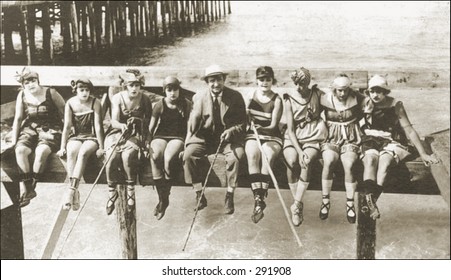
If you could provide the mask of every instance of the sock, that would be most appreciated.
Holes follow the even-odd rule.
[[[333,182],[333,180],[323,179],[322,180],[322,195],[329,195],[331,191]]]
[[[294,197],[296,193],[297,186],[297,182],[293,183],[288,183],[290,189],[293,196]]]
[[[346,196],[349,199],[354,199],[354,195],[357,187],[357,182],[345,182]]]
[[[202,189],[202,183],[193,183],[193,189],[196,191],[201,191]]]
[[[299,180],[297,184],[297,188],[295,196],[295,201],[301,202],[304,194],[307,189],[309,185],[309,182],[306,182]]]

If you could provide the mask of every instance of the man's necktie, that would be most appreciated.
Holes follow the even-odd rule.
[[[215,130],[215,134],[216,133],[222,132],[223,127],[222,129],[221,117],[220,106],[217,95],[214,97],[213,108],[213,118]]]

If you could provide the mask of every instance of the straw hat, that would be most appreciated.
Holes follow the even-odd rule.
[[[214,76],[216,76],[220,75],[225,76],[229,74],[225,72],[224,72],[220,66],[215,64],[209,66],[205,69],[205,73],[203,77],[201,79],[206,81],[206,78]]]

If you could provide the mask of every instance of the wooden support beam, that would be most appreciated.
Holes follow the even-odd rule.
[[[154,28],[154,39],[157,41],[160,35],[159,34],[158,17],[158,12],[157,5],[158,5],[157,1],[152,1],[153,12]]]
[[[119,227],[119,232],[121,243],[121,254],[123,259],[138,259],[137,242],[136,217],[136,204],[133,208],[132,211],[128,211],[127,206],[127,192],[126,190],[127,186],[122,185],[118,185],[117,188],[118,194],[119,196],[116,202],[116,208],[115,210]]]
[[[103,18],[102,3],[98,1],[94,1],[93,6],[94,4],[94,19],[96,31],[95,31],[97,46],[99,49],[102,45],[102,24]]]
[[[152,30],[150,25],[151,21],[150,17],[149,2],[150,1],[144,1],[144,6],[145,24],[145,29],[146,37],[150,38],[151,34],[151,30]]]
[[[71,31],[70,22],[70,7],[71,3],[67,2],[61,2],[61,20],[60,18],[61,26],[61,31],[63,38],[63,53],[67,55],[67,54],[71,53],[72,49]]]
[[[53,51],[52,34],[50,16],[49,9],[49,5],[47,4],[43,4],[42,9],[42,18],[43,40],[43,59],[46,64],[50,64],[53,60]]]
[[[42,259],[52,259],[53,254],[57,244],[61,235],[62,230],[66,221],[70,210],[65,210],[60,207],[55,217],[54,216],[54,221],[52,224],[53,226],[46,239],[46,244],[43,251],[41,258]]]
[[[167,6],[168,14],[168,26],[169,34],[170,36],[174,36],[174,32],[173,13],[173,8],[172,1],[168,1],[167,3],[165,2]]]
[[[224,0],[223,3],[223,12],[225,18],[226,15],[226,1]]]
[[[127,3],[129,4],[128,10],[128,13],[130,25],[130,34],[132,38],[135,38],[137,34],[136,21],[135,7],[135,3],[132,1]]]
[[[106,8],[105,15],[105,37],[107,42],[107,46],[110,48],[113,47],[113,33],[111,19],[111,1],[106,1],[105,8]]]
[[[166,37],[167,37],[167,33],[166,18],[166,6],[164,1],[161,1],[160,4],[160,9],[162,21],[163,36]]]
[[[376,233],[376,221],[370,217],[361,213],[361,208],[364,204],[365,198],[365,194],[358,192],[357,215],[357,259],[375,259]]]
[[[206,20],[208,22],[210,22],[209,5],[209,1],[204,1],[205,6],[205,10]]]
[[[1,247],[0,258],[3,260],[11,259],[10,260],[24,259],[24,247],[22,223],[21,210],[19,203],[20,189],[19,182],[1,182],[2,194],[2,200],[4,199],[5,191],[11,200],[13,204],[4,208],[1,209],[1,222],[0,229]]]
[[[230,0],[226,1],[228,2],[228,13],[231,14],[231,5]]]
[[[78,52],[79,50],[79,37],[78,22],[77,11],[75,1],[72,1],[70,5],[70,20],[72,28],[72,36],[74,43],[74,52]]]
[[[33,4],[29,6],[27,6],[28,22],[28,32],[29,44],[30,54],[31,64],[32,62],[33,64],[36,59],[36,42],[35,38],[36,20],[36,10]]]
[[[17,19],[16,16],[18,11],[20,15],[20,12],[15,8],[17,7],[15,7],[8,9],[4,9],[4,24],[2,24],[3,29],[4,33],[5,58],[5,62],[8,64],[13,63],[14,61],[15,52],[12,37],[14,23],[15,23]]]
[[[450,155],[450,130],[449,129],[442,131],[438,132],[426,137],[426,141],[431,147],[431,149],[435,156],[438,158],[439,162],[438,164],[433,164],[430,166],[430,170],[436,182],[442,196],[448,205],[449,208],[450,204],[450,161],[449,163]]]
[[[85,50],[89,49],[88,48],[88,30],[87,32],[88,26],[88,18],[87,5],[84,4],[79,2],[79,5],[82,12],[81,15],[82,39],[82,48]]]
[[[21,21],[22,26],[21,30],[22,48],[23,53],[26,58],[26,62],[28,66],[32,64],[31,57],[30,43],[29,39],[28,20],[28,12],[26,7],[23,7],[22,10],[22,23]]]
[[[96,18],[94,10],[94,5],[93,1],[89,1],[87,5],[87,8],[89,20],[89,27],[90,33],[91,47],[92,49],[97,50],[98,46],[97,42],[96,29]]]

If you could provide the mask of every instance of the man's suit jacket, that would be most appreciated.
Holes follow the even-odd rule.
[[[188,128],[188,136],[186,141],[186,145],[196,143],[205,144],[207,139],[213,135],[214,126],[213,117],[213,101],[209,88],[198,93],[193,96],[193,108],[190,117]],[[232,135],[230,139],[230,143],[243,144],[247,119],[244,100],[240,93],[225,86],[224,88],[220,105],[221,113],[221,120],[225,130],[229,130]]]

